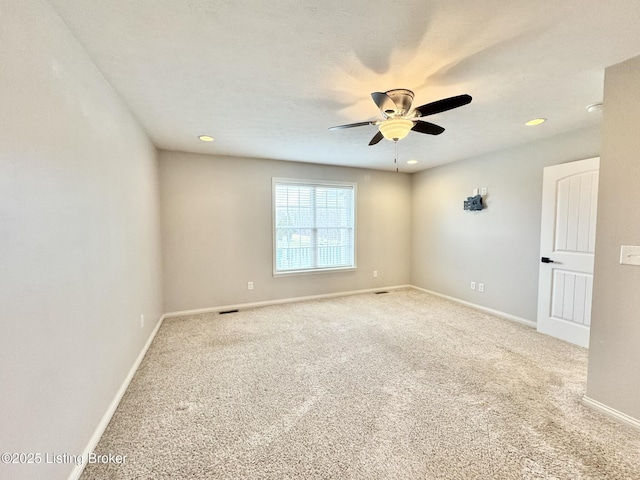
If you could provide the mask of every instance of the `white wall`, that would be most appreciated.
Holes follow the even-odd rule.
[[[532,322],[536,322],[542,182],[543,167],[599,155],[600,133],[599,128],[588,128],[542,141],[477,157],[431,169],[415,174],[412,179],[412,284],[430,290],[512,315]],[[463,211],[463,200],[472,195],[474,187],[487,186],[486,209],[478,212]],[[484,293],[470,290],[470,281],[486,284]]]
[[[161,315],[161,267],[156,150],[57,15],[44,0],[15,1],[1,0],[0,5],[0,347],[0,452],[32,452],[80,455]],[[0,479],[66,479],[74,464],[43,464],[37,465],[0,465]],[[140,314],[146,315],[147,325],[140,329]]]
[[[162,151],[160,157],[165,312],[170,312],[346,291],[407,284],[410,277],[410,176],[406,174],[360,169],[325,166],[291,162],[222,157]],[[312,274],[274,278],[272,274],[272,177],[357,182],[357,271]],[[247,281],[254,281],[255,290],[247,290]],[[378,270],[379,277],[373,278],[373,270]]]
[[[640,76],[640,56],[606,69],[604,102],[603,139],[600,172],[592,318],[587,389],[587,397],[640,421],[640,297],[638,293],[640,286],[640,267],[619,264],[621,245],[640,245],[640,224],[638,210],[640,203],[640,139],[637,134],[640,123],[640,92],[637,87]]]

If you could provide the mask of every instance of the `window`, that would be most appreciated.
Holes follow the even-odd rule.
[[[351,183],[325,182],[315,182],[273,178],[274,241],[274,274],[309,272],[355,268],[355,203],[356,185]]]

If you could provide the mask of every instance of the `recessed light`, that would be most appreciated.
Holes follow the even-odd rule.
[[[547,119],[545,118],[536,118],[531,120],[530,120],[525,123],[526,126],[534,126],[539,125],[547,121]]]
[[[409,160],[408,159],[407,164],[416,164],[419,162],[416,160]]]
[[[214,140],[214,138],[210,136],[206,135],[201,135],[197,137],[202,141],[209,142],[215,141]]]
[[[586,107],[587,111],[590,113],[598,112],[602,111],[603,107],[603,103],[601,102],[597,102]]]

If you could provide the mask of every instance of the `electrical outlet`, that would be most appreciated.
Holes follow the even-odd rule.
[[[483,284],[485,283],[479,283],[478,286],[478,291],[480,292],[484,292],[485,285]]]
[[[378,272],[379,271],[375,270],[373,272],[373,277],[378,277]]]
[[[472,290],[476,290],[476,282],[472,281],[471,283],[470,281],[470,289]]]
[[[488,190],[486,186],[483,186],[482,188],[481,186],[480,193],[482,196],[486,196],[488,192]]]
[[[251,281],[249,281],[248,284],[248,290],[253,290],[254,288],[254,283]]]
[[[144,328],[144,314],[141,314],[140,319],[140,327],[143,328]]]

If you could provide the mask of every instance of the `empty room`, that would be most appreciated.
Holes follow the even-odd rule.
[[[0,478],[16,480],[185,479],[640,479],[640,165],[640,2],[471,0],[352,1],[160,0],[89,2],[82,0],[0,0]]]

